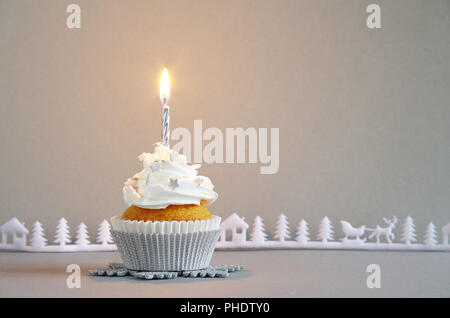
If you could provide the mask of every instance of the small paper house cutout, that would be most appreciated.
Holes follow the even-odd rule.
[[[223,230],[219,239],[219,242],[226,242],[226,233],[231,231],[231,242],[245,242],[247,239],[247,230],[250,226],[244,221],[245,217],[239,217],[235,212],[228,217],[221,223],[221,227]]]
[[[26,235],[30,232],[18,219],[14,217],[0,227],[2,234],[2,239],[1,243],[5,245],[10,245],[8,242],[8,235],[12,235],[12,246],[17,248],[21,248],[26,246],[27,239]]]

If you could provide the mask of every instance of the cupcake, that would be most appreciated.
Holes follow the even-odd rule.
[[[125,182],[123,189],[124,202],[129,206],[121,216],[116,216],[111,219],[113,237],[125,265],[128,269],[143,271],[176,271],[202,269],[208,266],[221,231],[220,226],[221,218],[211,214],[207,207],[217,199],[218,195],[213,190],[213,184],[209,178],[197,175],[198,164],[188,165],[186,157],[160,143],[156,143],[154,153],[143,153],[138,158],[143,164],[144,169]]]

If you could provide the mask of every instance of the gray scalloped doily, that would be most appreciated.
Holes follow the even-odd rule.
[[[224,278],[228,277],[229,273],[239,271],[243,269],[243,266],[239,265],[211,265],[204,269],[198,270],[174,271],[160,272],[137,271],[128,269],[121,263],[110,263],[107,269],[88,270],[89,274],[95,276],[105,276],[112,277],[116,276],[118,277],[131,276],[136,278],[145,280],[160,279],[172,279],[177,277],[192,278],[214,278],[212,277]]]

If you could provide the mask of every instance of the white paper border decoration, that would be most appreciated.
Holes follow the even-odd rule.
[[[255,218],[249,240],[247,240],[247,231],[249,226],[243,218],[234,213],[223,221],[221,225],[223,232],[215,249],[346,249],[369,250],[400,250],[423,251],[450,251],[450,246],[448,240],[450,233],[450,223],[442,227],[442,242],[438,243],[436,227],[433,223],[429,223],[423,234],[423,243],[418,242],[414,221],[409,215],[399,227],[399,242],[395,242],[396,238],[395,228],[399,220],[394,215],[391,219],[383,218],[383,224],[370,228],[365,225],[355,227],[348,221],[340,221],[341,226],[344,237],[335,239],[334,228],[330,219],[325,216],[320,222],[316,235],[316,240],[311,240],[311,231],[306,221],[302,219],[298,225],[295,239],[290,238],[288,218],[283,214],[279,215],[273,240],[267,240],[267,233],[265,232],[262,218],[258,216]]]
[[[116,244],[112,244],[112,238],[110,232],[110,225],[108,221],[104,220],[100,223],[96,238],[96,243],[92,243],[89,238],[89,235],[86,224],[82,223],[77,227],[75,242],[73,243],[68,222],[65,218],[61,218],[58,222],[55,238],[52,245],[49,245],[42,225],[38,220],[33,224],[31,234],[30,245],[27,245],[27,237],[29,231],[24,224],[14,217],[0,227],[1,237],[0,246],[0,250],[9,250],[35,252],[70,252],[93,251],[113,251],[117,250]]]
[[[439,234],[435,225],[430,222],[421,234],[422,243],[419,242],[413,219],[409,216],[401,222],[394,216],[390,218],[383,218],[383,224],[371,228],[363,225],[357,227],[342,219],[340,223],[344,237],[336,239],[332,221],[326,216],[321,220],[316,233],[312,232],[307,222],[302,219],[298,224],[295,238],[291,235],[287,216],[283,214],[279,215],[273,240],[268,240],[263,219],[258,215],[254,220],[251,233],[247,235],[249,225],[245,222],[245,218],[233,213],[221,223],[222,233],[215,249],[328,249],[385,250],[436,251],[450,251],[449,237],[450,233],[450,222],[441,228],[442,241],[438,240]],[[110,231],[111,227],[107,219],[101,222],[95,236],[95,242],[91,242],[87,226],[83,223],[78,224],[74,239],[71,235],[69,224],[65,218],[59,219],[53,244],[49,244],[42,224],[37,221],[32,226],[29,244],[27,238],[30,232],[23,223],[14,217],[0,227],[1,236],[0,250],[36,252],[73,252],[96,251],[114,251],[118,249],[113,243]]]

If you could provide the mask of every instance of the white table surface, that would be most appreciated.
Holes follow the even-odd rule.
[[[88,269],[92,269],[106,267],[109,262],[120,262],[120,257],[117,252],[63,253],[16,253],[4,252],[0,253],[0,297],[7,297],[450,297],[450,253],[446,252],[433,253],[429,252],[390,252],[295,250],[268,250],[264,251],[216,251],[211,264],[243,264],[246,269],[241,272],[231,274],[229,278],[206,278],[202,279],[184,278],[165,280],[142,281],[125,277],[93,277],[88,274]],[[68,289],[66,283],[67,276],[66,266],[73,263],[79,264],[82,272],[80,289]],[[367,274],[366,269],[372,262],[381,266],[381,289],[369,289],[366,284]]]

